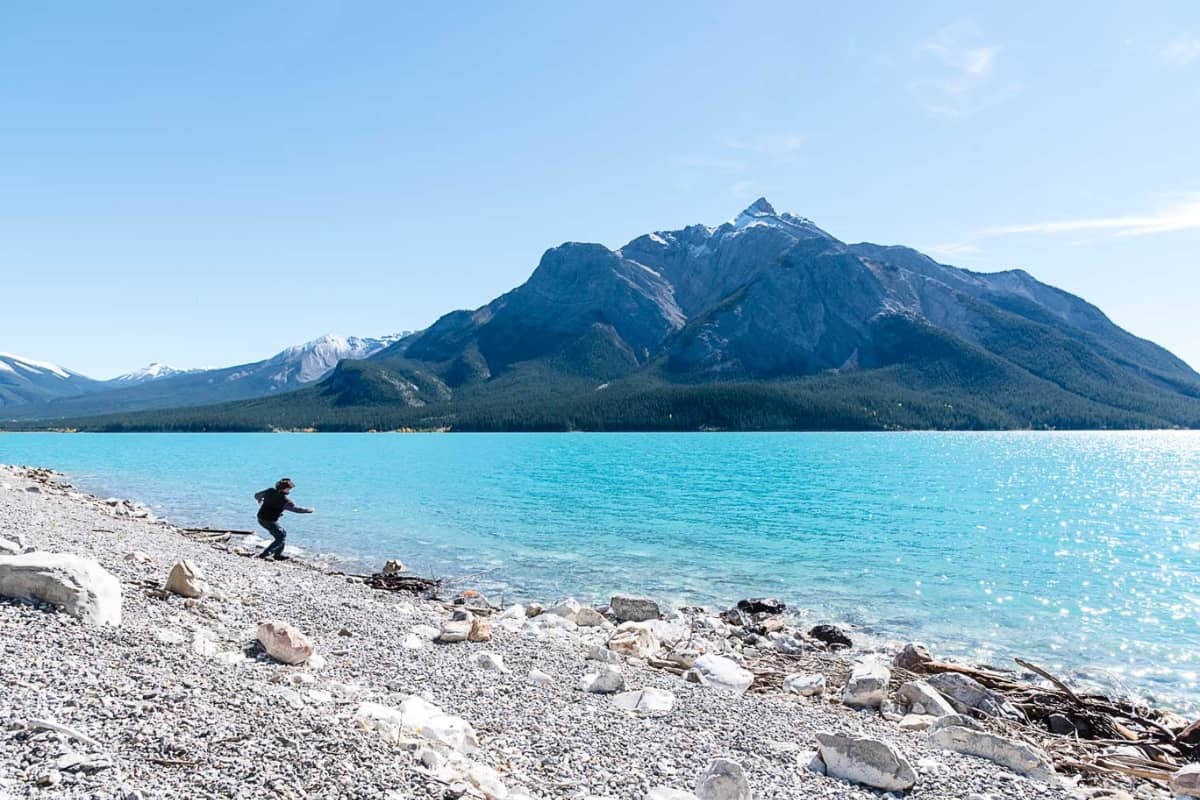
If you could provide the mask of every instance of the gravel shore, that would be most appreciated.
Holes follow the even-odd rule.
[[[1084,795],[1064,781],[1043,782],[1018,775],[985,760],[936,748],[924,732],[904,730],[875,711],[855,711],[833,700],[794,695],[723,692],[629,658],[615,664],[629,689],[655,687],[676,698],[669,712],[651,716],[621,709],[611,696],[582,690],[579,682],[599,664],[585,658],[586,646],[612,629],[539,626],[493,619],[491,641],[434,644],[428,629],[441,629],[453,612],[442,604],[377,589],[298,561],[266,562],[193,540],[166,523],[127,515],[103,501],[38,478],[19,468],[0,466],[0,538],[23,539],[34,549],[90,557],[121,581],[124,614],[119,627],[90,625],[39,603],[0,600],[0,797],[161,798],[433,798],[486,796],[486,789],[447,780],[431,767],[430,749],[407,740],[393,741],[357,721],[364,701],[397,708],[410,695],[421,696],[471,725],[479,739],[470,763],[489,766],[504,787],[491,790],[494,797],[645,799],[655,786],[695,792],[698,778],[715,758],[740,763],[755,798],[875,798],[889,795],[808,769],[819,731],[855,733],[888,742],[915,767],[917,782],[904,798],[1070,799]],[[310,638],[325,664],[285,665],[260,652],[255,628],[265,618],[288,621]],[[197,566],[213,591],[201,599],[187,599],[161,590],[172,564],[185,558]],[[506,671],[487,669],[474,658],[483,652],[501,655]],[[55,722],[93,740],[41,728],[30,721]],[[539,686],[530,681],[531,669],[547,674]],[[1167,796],[1145,788],[1134,797]]]

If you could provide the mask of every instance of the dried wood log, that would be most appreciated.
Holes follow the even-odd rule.
[[[432,596],[441,587],[441,581],[437,579],[422,578],[418,576],[398,574],[387,575],[377,573],[365,578],[365,583],[374,589],[393,591],[401,591],[419,595]]]

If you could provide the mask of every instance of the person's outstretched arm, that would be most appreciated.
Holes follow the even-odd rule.
[[[285,501],[285,510],[290,511],[295,513],[306,514],[314,513],[315,509],[296,505],[296,504],[289,499]]]

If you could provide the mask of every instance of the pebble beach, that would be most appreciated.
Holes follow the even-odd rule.
[[[1150,782],[1086,785],[1076,776],[1050,772],[1035,745],[989,757],[967,753],[1005,743],[973,709],[906,708],[889,668],[896,654],[822,650],[822,644],[757,614],[755,634],[737,633],[718,610],[590,606],[562,598],[502,609],[466,598],[427,598],[379,589],[300,559],[272,563],[248,557],[253,547],[200,542],[136,507],[76,492],[61,475],[18,467],[0,467],[0,592],[4,594],[4,561],[56,552],[94,563],[119,584],[119,620],[101,621],[44,598],[9,596],[0,601],[0,798],[461,798],[609,800],[720,800],[893,797],[986,800],[1172,797],[1168,786]],[[772,691],[740,683],[756,660],[812,650],[807,666]],[[830,664],[827,675],[811,672],[812,663]],[[177,591],[181,579],[196,591]]]

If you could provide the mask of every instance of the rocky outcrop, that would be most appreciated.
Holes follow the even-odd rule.
[[[817,733],[816,737],[820,757],[829,776],[887,791],[906,791],[915,785],[917,778],[916,772],[906,759],[892,746],[878,739],[834,733]]]
[[[120,581],[94,560],[74,555],[36,551],[29,553],[0,556],[0,596],[17,599],[38,600],[57,607],[88,624],[120,626],[122,617],[122,591]]]

